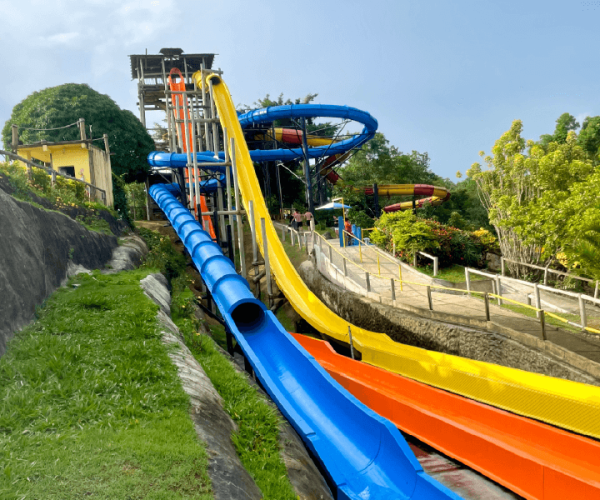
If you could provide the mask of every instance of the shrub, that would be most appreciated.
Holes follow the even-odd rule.
[[[411,260],[417,251],[424,251],[436,249],[439,245],[432,230],[424,221],[420,220],[410,211],[401,211],[388,214],[383,214],[376,224],[376,229],[372,232],[371,237],[373,242],[391,252],[394,242],[395,244],[396,255],[407,260]]]
[[[481,230],[475,234],[428,219],[419,219],[409,211],[385,214],[377,221],[376,228],[371,235],[371,239],[374,243],[390,252],[395,241],[396,256],[410,262],[418,251],[428,252],[439,258],[439,267],[447,267],[457,264],[465,266],[479,266],[483,264],[486,248],[494,248],[497,243],[495,237],[485,230]]]

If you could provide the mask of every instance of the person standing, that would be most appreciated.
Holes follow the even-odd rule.
[[[345,219],[344,229],[346,234],[344,235],[346,244],[346,246],[350,246],[352,242],[351,241],[352,230],[352,226],[349,220]]]
[[[311,220],[313,219],[313,215],[307,208],[307,210],[304,215],[304,217],[307,222],[307,226],[310,230],[311,228]]]
[[[293,213],[294,225],[294,229],[299,230],[299,229],[302,225],[302,216],[295,208]]]

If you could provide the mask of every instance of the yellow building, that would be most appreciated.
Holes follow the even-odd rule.
[[[111,207],[114,205],[111,170],[110,153],[106,137],[105,138],[105,151],[93,145],[90,140],[86,139],[74,141],[55,142],[51,143],[44,141],[37,143],[25,145],[19,145],[17,154],[29,160],[34,159],[44,163],[58,172],[87,182],[106,192],[106,204]],[[95,197],[96,201],[102,202],[102,192],[90,188],[92,198]]]

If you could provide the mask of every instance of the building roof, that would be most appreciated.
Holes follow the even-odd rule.
[[[187,66],[188,71],[194,72],[200,69],[203,61],[206,69],[211,69],[216,54],[207,53],[205,54],[184,54],[179,55],[166,55],[160,54],[152,55],[148,54],[136,55],[130,55],[131,69],[131,75],[132,79],[138,79],[138,74],[137,70],[142,62],[145,75],[152,74],[162,74],[162,60],[165,61],[166,74],[174,67],[178,68],[185,75],[184,59]],[[161,49],[168,54],[176,54],[172,51],[177,51],[182,49]]]

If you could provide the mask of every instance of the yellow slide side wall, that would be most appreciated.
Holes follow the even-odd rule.
[[[260,219],[265,218],[270,263],[279,287],[297,312],[316,329],[340,341],[348,342],[348,327],[351,326],[355,346],[362,354],[364,361],[422,382],[501,408],[600,439],[600,388],[585,384],[573,382],[426,350],[393,342],[388,336],[356,327],[336,315],[308,289],[289,260],[273,226],[259,186],[240,124],[228,88],[218,75],[208,75],[207,80],[213,83],[214,97],[222,125],[235,140],[235,155],[237,162],[237,174],[244,205],[248,208],[248,201],[254,200],[255,224],[260,229]],[[201,73],[194,74],[197,85],[202,85]],[[261,232],[256,233],[262,250]]]

